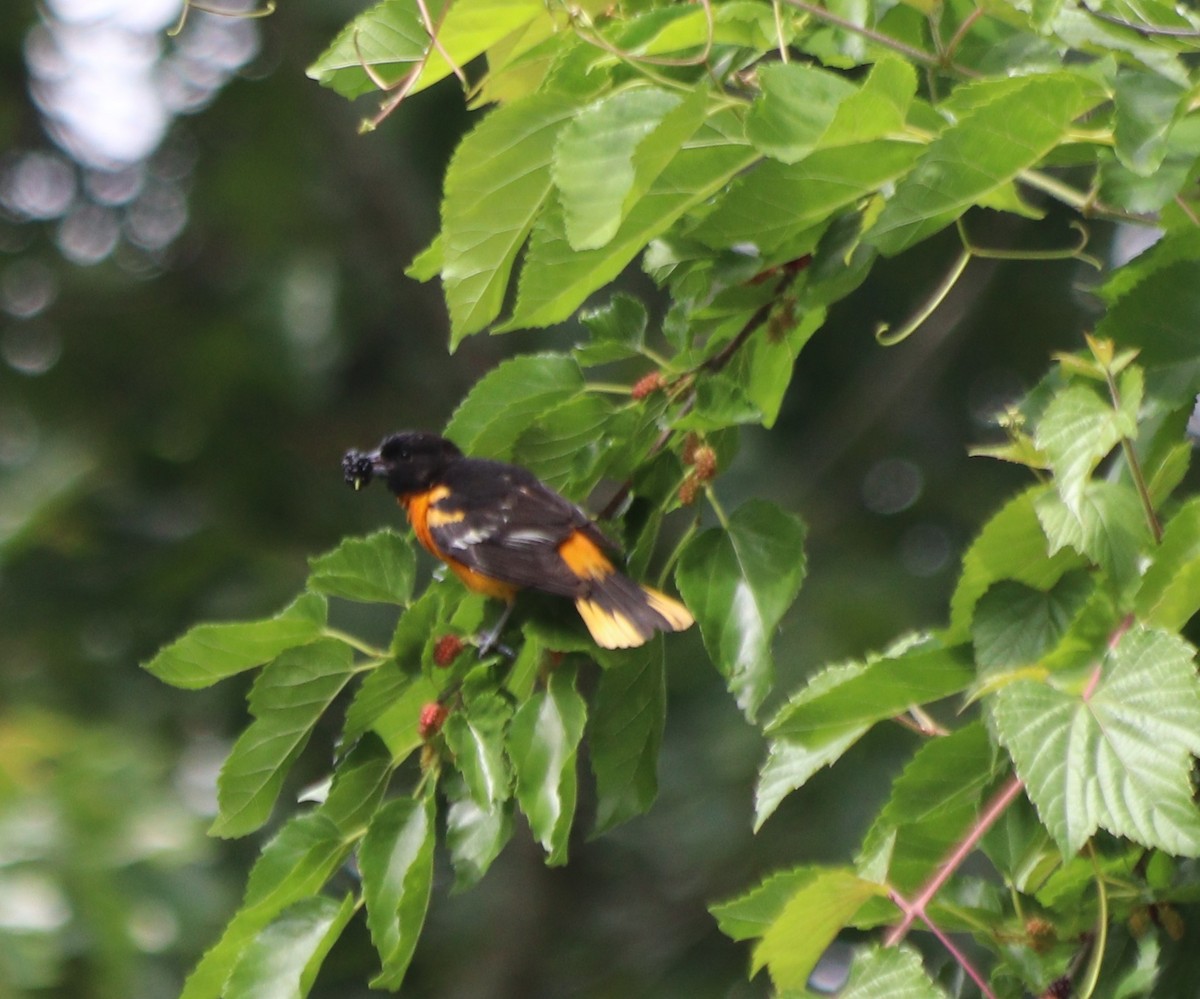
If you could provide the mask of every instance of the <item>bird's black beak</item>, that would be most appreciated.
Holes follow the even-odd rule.
[[[386,477],[388,470],[388,463],[382,459],[378,451],[365,453],[352,449],[347,451],[342,460],[342,466],[345,481],[357,491],[369,484],[376,475]]]

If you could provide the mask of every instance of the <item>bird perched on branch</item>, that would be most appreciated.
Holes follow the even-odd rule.
[[[358,489],[381,477],[406,511],[416,537],[429,552],[447,564],[469,589],[507,602],[508,606],[489,638],[494,642],[519,590],[528,588],[572,599],[595,642],[603,648],[627,648],[641,645],[657,632],[682,631],[694,624],[692,615],[682,603],[623,574],[605,552],[611,545],[580,508],[562,497],[521,466],[466,457],[451,441],[431,433],[403,432],[387,437],[375,452],[348,451],[342,460],[346,481]]]

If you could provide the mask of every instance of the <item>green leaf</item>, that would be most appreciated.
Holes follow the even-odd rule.
[[[455,873],[455,891],[475,885],[484,875],[510,838],[513,830],[513,806],[511,800],[484,809],[466,791],[464,783],[462,795],[451,797],[446,819],[446,843]]]
[[[790,899],[802,888],[817,878],[824,869],[816,866],[799,866],[790,870],[777,872],[764,879],[759,885],[742,895],[728,901],[710,906],[710,911],[716,920],[722,933],[737,941],[761,937],[777,918]]]
[[[822,871],[810,881],[797,889],[764,933],[752,956],[752,974],[766,966],[776,987],[781,990],[803,989],[820,955],[868,899],[886,894],[886,887],[864,880],[850,869],[835,868]]]
[[[818,230],[838,210],[854,204],[906,173],[920,154],[921,147],[912,143],[882,140],[857,145],[818,151],[799,163],[790,166],[770,159],[738,179],[717,203],[713,211],[691,231],[691,235],[718,249],[746,243],[752,244],[766,255],[786,244],[790,248],[797,235],[811,229]]]
[[[729,517],[728,529],[714,528],[698,536],[685,548],[675,576],[680,592],[699,624],[706,647],[746,716],[751,719],[772,687],[774,667],[770,649],[776,627],[797,594],[805,572],[804,525],[800,519],[763,500],[751,500]]]
[[[657,763],[666,719],[666,679],[663,640],[654,640],[636,649],[624,651],[619,660],[601,673],[593,710],[590,738],[590,760],[596,778],[597,812],[595,833],[599,834],[649,809],[657,793]]]
[[[586,705],[574,687],[574,670],[560,668],[551,674],[547,688],[533,694],[517,711],[510,726],[508,747],[517,777],[517,799],[535,838],[548,853],[547,863],[553,866],[566,863],[569,832],[573,820],[577,793],[576,757],[586,720]]]
[[[362,842],[358,857],[371,939],[381,958],[384,970],[369,982],[373,988],[399,989],[408,968],[426,915],[432,885],[436,811],[434,795],[430,794],[421,799],[399,798],[388,802],[375,815]]]
[[[840,102],[832,122],[822,137],[820,145],[824,147],[855,145],[905,132],[907,114],[917,91],[917,74],[912,65],[896,57],[884,56],[872,68],[866,79],[858,90]]]
[[[1137,436],[1136,408],[1140,401],[1140,391],[1134,403],[1134,416],[1129,415],[1124,406],[1119,411],[1090,384],[1073,384],[1055,394],[1039,421],[1035,438],[1036,447],[1045,454],[1054,473],[1056,486],[1068,509],[1077,515],[1084,490],[1094,469],[1122,439],[1133,439]]]
[[[219,941],[206,953],[185,983],[181,999],[220,999],[233,968],[259,932],[288,907],[317,893],[350,852],[350,843],[342,837],[336,825],[327,817],[317,812],[293,817],[264,848],[250,874],[242,906],[231,920]]]
[[[1047,592],[1005,579],[993,585],[978,602],[972,627],[976,661],[982,671],[1033,663],[1052,649],[1085,603],[1093,588],[1087,573],[1080,572],[1066,575]]]
[[[575,252],[567,239],[561,205],[554,199],[535,227],[519,282],[516,308],[511,318],[497,330],[501,332],[528,327],[544,327],[566,319],[595,291],[614,279],[646,246],[686,212],[705,201],[759,157],[757,152],[740,137],[740,123],[731,112],[720,112],[700,127],[653,183],[647,193],[633,205],[613,238],[602,248]]]
[[[359,601],[407,604],[411,598],[415,573],[415,557],[411,545],[398,533],[385,529],[363,538],[347,538],[333,551],[309,560],[309,588],[328,595]]]
[[[1200,339],[1194,333],[1200,326],[1200,261],[1193,258],[1169,263],[1147,274],[1115,302],[1097,325],[1095,336],[1114,340],[1119,346],[1139,348],[1139,360],[1146,365],[1166,365],[1200,359]],[[1186,249],[1188,242],[1179,244]]]
[[[760,413],[760,421],[767,430],[774,426],[791,382],[797,357],[812,336],[823,326],[826,315],[826,309],[818,308],[810,311],[784,329],[777,328],[775,324],[787,323],[786,312],[772,317],[768,322],[767,335],[754,337],[738,354],[733,365],[735,372],[743,381],[746,395]]]
[[[422,57],[429,44],[429,38],[416,3],[411,0],[384,0],[350,21],[318,59],[307,70],[307,75],[347,98],[352,98],[378,89],[378,85],[368,72],[368,67],[379,81],[389,86],[401,80]],[[431,16],[437,18],[442,6],[436,2],[429,5]]]
[[[856,866],[873,881],[886,882],[903,893],[915,890],[925,882],[976,818],[984,794],[996,774],[996,756],[983,723],[974,722],[946,736],[926,741],[893,784],[891,795],[865,837]]]
[[[242,954],[224,994],[225,999],[304,999],[309,993],[322,963],[355,912],[354,896],[347,894],[339,901],[329,896],[317,896],[302,900],[290,907],[259,933]]]
[[[761,94],[752,106],[746,121],[746,136],[764,153],[785,163],[798,162],[818,147],[834,119],[840,103],[857,92],[854,85],[841,76],[815,66],[795,62],[766,64],[757,71]]]
[[[466,678],[463,687],[464,703],[462,709],[453,711],[448,717],[442,730],[448,747],[454,756],[455,765],[463,777],[475,801],[483,808],[490,808],[511,795],[511,779],[504,753],[505,734],[513,713],[513,705],[486,681],[488,667],[476,667],[475,672]]]
[[[769,757],[761,770],[756,795],[756,830],[770,816],[784,796],[803,785],[817,770],[835,761],[875,723],[905,712],[910,706],[938,700],[964,690],[972,682],[973,672],[955,649],[917,648],[869,662],[834,667],[817,675],[777,713],[765,730],[771,739]]]
[[[741,381],[729,374],[722,373],[706,374],[696,387],[695,402],[692,409],[674,421],[673,426],[679,430],[716,431],[733,425],[762,422],[764,415],[762,410],[749,398]]]
[[[839,999],[939,999],[946,999],[946,993],[931,980],[924,969],[921,956],[909,947],[887,948],[873,946],[855,954],[846,984],[839,994]]]
[[[701,88],[688,103],[677,93],[654,87],[638,87],[610,93],[579,112],[559,134],[552,171],[554,182],[560,192],[568,241],[574,250],[596,249],[607,244],[616,234],[630,207],[641,197],[684,142],[702,124],[707,96]],[[666,127],[669,117],[679,108],[683,113],[674,128]]]
[[[912,171],[897,184],[896,191],[864,238],[887,256],[899,253],[949,224],[971,206],[1016,177],[1019,172],[1033,166],[1065,139],[1074,119],[1098,101],[1072,74],[1064,72],[1025,76],[1015,80],[985,80],[960,87],[956,95],[967,110],[929,145]]]
[[[1137,582],[1141,552],[1151,545],[1151,537],[1139,499],[1131,485],[1104,481],[1087,483],[1078,503],[1078,512],[1073,512],[1054,494],[1043,494],[1034,505],[1053,554],[1067,547],[1085,556],[1105,571],[1117,594],[1122,595]]]
[[[327,608],[325,598],[316,594],[304,594],[273,618],[250,622],[197,625],[159,652],[143,667],[163,681],[178,687],[189,689],[203,688],[227,677],[264,664],[288,649],[307,644],[322,636]]]
[[[578,363],[585,367],[638,356],[644,344],[648,318],[645,306],[641,301],[629,295],[618,293],[605,306],[581,311],[578,317],[590,334],[589,342],[576,347],[573,354]]]
[[[503,362],[477,382],[453,414],[446,428],[446,435],[466,453],[479,457],[510,459],[517,440],[544,412],[574,397],[584,390],[584,380],[577,361],[566,355],[548,354],[522,355]]]
[[[1050,557],[1047,541],[1036,512],[1036,503],[1051,487],[1041,485],[1032,487],[1011,500],[989,520],[963,557],[963,570],[951,600],[951,620],[945,639],[947,644],[956,644],[969,638],[972,619],[977,602],[992,584],[999,580],[1010,579],[1040,590],[1050,589],[1065,572],[1082,564],[1082,558],[1066,548]]]
[[[357,838],[365,829],[387,790],[393,768],[392,757],[380,740],[371,738],[360,741],[338,765],[332,777],[328,792],[318,811],[334,823],[346,839]]]
[[[1193,755],[1200,752],[1200,686],[1192,660],[1194,650],[1175,635],[1134,626],[1123,636],[1104,663],[1097,683],[1086,677],[1073,683],[1054,675],[1046,682],[1019,680],[997,691],[993,712],[999,738],[1009,751],[1041,818],[1066,858],[1073,855],[1099,828],[1178,855],[1200,856],[1200,812],[1195,805],[1190,777]]]
[[[1161,543],[1153,552],[1154,561],[1146,571],[1136,597],[1135,612],[1144,624],[1175,630],[1182,628],[1200,608],[1200,499],[1192,499],[1181,507],[1166,525]]]
[[[259,828],[269,817],[287,772],[306,745],[316,723],[353,674],[353,651],[342,642],[329,639],[283,653],[262,671],[249,694],[249,708],[255,719],[238,738],[218,777],[219,813],[211,828],[211,834],[226,837],[240,836]]]
[[[572,100],[552,94],[536,94],[492,111],[460,143],[446,173],[442,212],[443,285],[451,319],[451,350],[466,336],[485,328],[498,314],[505,298],[511,267],[551,192],[551,163],[558,134],[577,110]]]
[[[1141,176],[1150,176],[1160,167],[1167,153],[1167,136],[1177,117],[1185,108],[1186,89],[1158,74],[1132,69],[1123,69],[1117,73],[1115,88],[1115,153],[1125,167]]]

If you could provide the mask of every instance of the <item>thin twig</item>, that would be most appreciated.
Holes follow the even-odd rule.
[[[975,983],[987,999],[996,999],[995,995],[967,957],[926,913],[922,912],[918,914],[922,921],[951,955],[958,964]],[[897,907],[906,912],[912,907],[893,889],[889,894],[889,898]]]
[[[1127,436],[1121,435],[1121,446],[1146,518],[1156,544],[1161,544],[1163,529],[1154,508],[1141,466],[1131,441]],[[1120,411],[1121,403],[1119,391],[1108,364],[1103,369],[1112,404],[1116,410]]]

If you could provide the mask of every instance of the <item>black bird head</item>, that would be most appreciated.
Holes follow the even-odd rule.
[[[384,479],[390,491],[399,496],[420,492],[430,488],[450,462],[462,456],[461,451],[450,441],[437,435],[423,432],[400,432],[387,437],[376,451],[369,453],[351,450],[344,455],[342,464],[345,480],[357,490],[367,485],[377,476]]]

